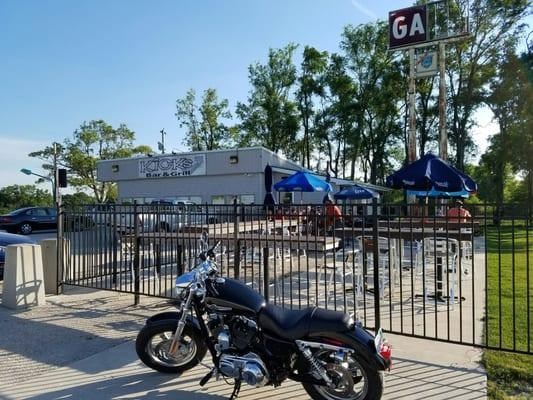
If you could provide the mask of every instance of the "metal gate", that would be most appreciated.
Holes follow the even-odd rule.
[[[137,304],[141,295],[172,298],[175,277],[195,266],[197,254],[216,241],[221,241],[221,253],[217,261],[222,275],[239,279],[264,294],[268,300],[284,307],[297,308],[315,305],[355,313],[367,328],[381,327],[388,332],[435,340],[531,354],[530,261],[532,254],[530,221],[523,205],[468,204],[468,215],[450,211],[455,205],[436,204],[404,205],[375,203],[371,204],[343,204],[340,217],[327,208],[315,205],[291,205],[266,208],[252,205],[93,205],[62,208],[60,236],[64,250],[61,267],[62,284],[132,293]]]

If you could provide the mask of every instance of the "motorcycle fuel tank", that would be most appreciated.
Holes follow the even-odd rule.
[[[215,282],[211,285],[207,285],[206,303],[209,305],[214,305],[220,307],[235,309],[256,314],[265,306],[265,300],[261,295],[240,281],[228,278],[225,278]]]

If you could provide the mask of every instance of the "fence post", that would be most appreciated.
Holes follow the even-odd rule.
[[[529,224],[533,224],[533,170],[530,169],[527,175],[527,205],[528,203],[527,210],[527,217],[529,221]]]
[[[184,268],[183,251],[183,247],[182,245],[178,243],[177,246],[176,250],[177,264],[177,276],[179,276],[183,274],[184,272]]]
[[[63,229],[64,221],[63,214],[64,210],[59,198],[56,204],[57,242],[56,240],[57,251],[56,255],[57,265],[57,284],[56,293],[61,295],[63,286],[64,278],[64,256],[63,252],[64,247],[63,242],[64,231]]]
[[[378,212],[377,199],[373,198],[372,202],[373,232],[373,258],[374,290],[374,302],[375,324],[375,329],[376,333],[380,328],[381,326],[380,315],[380,303],[379,270],[379,230]]]
[[[237,199],[234,199],[233,209],[234,223],[233,241],[234,243],[234,275],[235,279],[240,279],[240,259],[241,243],[239,237],[239,213]]]
[[[134,259],[134,275],[135,273],[134,282],[134,305],[138,305],[140,300],[140,293],[139,295],[140,287],[140,246],[139,223],[138,205],[136,201],[134,203],[134,234],[135,238]]]
[[[112,280],[113,285],[116,285],[117,281],[117,269],[118,265],[117,258],[117,246],[119,245],[118,236],[119,234],[117,224],[117,211],[115,208],[111,211],[113,212],[112,217],[112,250],[113,248],[112,255],[112,267],[113,271]]]
[[[268,246],[264,248],[263,249],[263,264],[264,270],[263,272],[264,296],[267,303],[270,301],[269,290],[269,250]]]

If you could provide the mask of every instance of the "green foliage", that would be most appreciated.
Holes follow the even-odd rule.
[[[175,115],[179,122],[180,127],[185,127],[187,131],[184,142],[192,151],[212,150],[230,146],[233,140],[234,132],[224,124],[221,120],[232,118],[228,108],[228,103],[227,99],[219,100],[218,95],[215,89],[210,88],[204,91],[200,106],[196,106],[196,95],[194,90],[191,88],[183,99],[178,99],[176,103],[176,111]]]
[[[43,163],[41,166],[44,171],[46,171],[46,175],[53,181],[55,186],[55,178],[54,169],[56,164],[58,168],[66,167],[61,163],[60,156],[65,150],[64,146],[59,143],[55,142],[50,145],[39,151],[32,152],[28,156],[40,159]],[[42,183],[46,181],[42,178],[37,179],[37,183]]]
[[[62,204],[66,206],[77,206],[96,203],[95,202],[95,200],[93,196],[91,196],[84,192],[75,192],[77,193],[70,194],[66,194],[62,196]]]
[[[352,111],[355,115],[356,129],[347,136],[352,145],[361,144],[361,161],[366,180],[372,183],[383,183],[385,177],[390,171],[391,164],[389,162],[391,149],[398,144],[403,132],[399,107],[406,89],[405,80],[401,74],[401,64],[388,49],[388,34],[387,25],[383,22],[377,22],[356,27],[350,26],[346,27],[344,31],[341,46],[345,53],[345,62],[352,78],[357,104],[353,106]]]
[[[299,128],[298,112],[296,102],[291,99],[291,90],[295,84],[297,77],[297,72],[292,60],[293,54],[297,46],[292,43],[281,49],[270,49],[267,64],[256,63],[249,66],[249,77],[252,88],[246,103],[238,103],[236,113],[240,120],[239,128],[241,133],[239,145],[262,145],[276,153],[283,149],[290,158],[297,158],[301,153],[301,143],[297,143],[297,135]]]
[[[107,202],[115,184],[108,182],[99,182],[96,178],[96,167],[97,161],[102,160],[131,157],[136,154],[144,154],[152,150],[147,146],[134,146],[135,134],[124,124],[120,124],[118,128],[113,127],[101,119],[82,124],[74,133],[72,139],[65,140],[65,148],[64,159],[70,170],[69,182],[75,187],[90,189],[98,203]]]
[[[0,213],[5,213],[19,208],[33,206],[53,206],[52,194],[33,185],[10,185],[0,189]]]
[[[302,155],[301,159],[304,167],[311,168],[311,156],[317,141],[313,136],[313,117],[317,114],[313,103],[318,99],[323,101],[325,96],[325,84],[324,80],[328,62],[328,53],[319,51],[313,47],[306,46],[303,53],[303,59],[301,65],[301,71],[298,77],[297,82],[298,88],[296,94],[303,132]]]
[[[109,159],[126,158],[138,154],[144,154],[152,151],[147,145],[134,146],[135,133],[121,123],[117,129],[102,120],[94,120],[89,122],[85,122],[73,133],[73,137],[65,140],[63,145],[58,146],[58,164],[67,168],[69,173],[68,180],[70,186],[82,189],[89,189],[93,194],[96,202],[104,202],[116,196],[115,183],[97,181],[96,172],[97,161]],[[51,159],[53,146],[49,146],[42,150],[31,153],[28,156],[39,158],[46,162],[44,169],[51,171]]]
[[[449,106],[448,105],[449,136],[450,142],[455,150],[455,162],[460,171],[464,169],[466,157],[471,153],[475,147],[471,133],[471,129],[474,123],[473,116],[476,110],[483,102],[488,83],[497,73],[499,64],[504,53],[513,52],[523,27],[520,22],[525,16],[528,5],[528,0],[513,0],[503,1],[481,0],[472,0],[470,4],[469,21],[471,36],[466,40],[449,47],[447,62]]]
[[[485,99],[492,111],[499,126],[499,132],[490,138],[490,145],[481,157],[480,164],[474,173],[478,183],[480,197],[488,201],[501,202],[517,201],[523,203],[533,198],[530,178],[533,167],[533,112],[531,105],[533,101],[533,89],[528,77],[527,64],[513,53],[507,53],[503,58],[497,74],[491,81],[490,90]],[[516,178],[519,173],[524,179]]]

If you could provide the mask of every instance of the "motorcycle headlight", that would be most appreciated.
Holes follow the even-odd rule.
[[[176,292],[177,296],[181,297],[195,280],[195,277],[196,271],[194,270],[179,276],[176,279]]]

